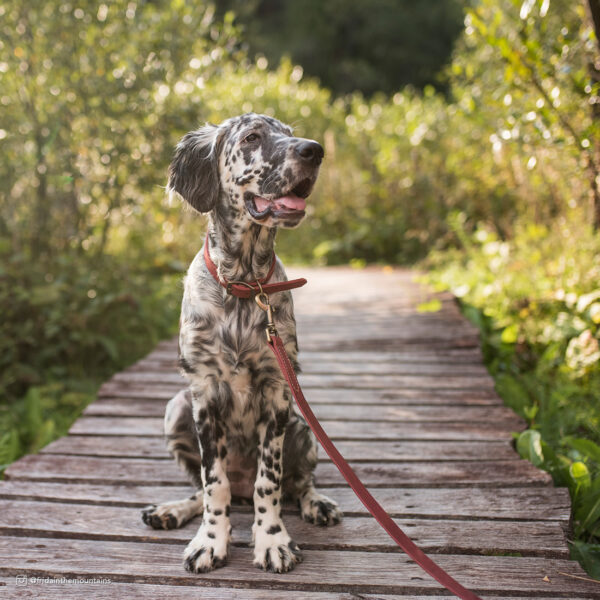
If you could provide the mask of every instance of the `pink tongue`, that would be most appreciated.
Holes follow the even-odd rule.
[[[306,206],[306,200],[295,195],[290,195],[279,198],[274,201],[275,205],[279,208],[284,207],[289,209],[298,210],[304,210]]]
[[[306,206],[306,200],[295,195],[289,195],[275,199],[272,203],[277,209],[285,208],[293,210],[304,210]],[[254,200],[257,211],[262,212],[268,208],[271,204],[269,201],[257,195]]]

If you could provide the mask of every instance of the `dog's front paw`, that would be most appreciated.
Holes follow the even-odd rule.
[[[325,496],[316,492],[313,492],[303,497],[300,501],[300,505],[301,515],[304,520],[312,524],[320,526],[329,526],[337,524],[341,522],[343,515],[336,502]]]
[[[195,537],[190,542],[184,552],[184,568],[188,571],[194,573],[202,573],[210,571],[225,565],[227,561],[228,547],[228,539],[219,539],[213,532],[207,531],[202,525]]]
[[[287,532],[284,527],[275,526],[266,530],[259,528],[255,528],[254,533],[254,565],[266,571],[277,573],[284,573],[292,570],[296,564],[302,561],[302,554],[298,546],[292,539]],[[274,528],[279,528],[278,532],[273,532]]]
[[[142,519],[144,523],[156,529],[174,529],[182,526],[197,515],[202,513],[203,503],[202,493],[199,492],[190,498],[172,502],[167,502],[160,505],[149,505],[142,509]]]
[[[174,529],[179,526],[177,517],[169,511],[161,511],[160,508],[155,505],[149,505],[142,509],[142,519],[145,524],[150,526],[155,529]]]

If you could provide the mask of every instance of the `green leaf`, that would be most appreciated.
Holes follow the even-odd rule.
[[[580,452],[584,457],[588,457],[600,465],[600,447],[592,441],[587,439],[567,437],[564,440],[566,444]]]
[[[533,421],[537,415],[539,410],[539,406],[534,404],[534,405],[529,406],[524,408],[524,414],[526,418],[530,421]]]
[[[501,342],[508,344],[512,344],[516,343],[518,335],[519,329],[519,325],[516,323],[510,325],[503,330],[501,336]]]
[[[505,373],[501,373],[496,378],[496,389],[507,405],[517,412],[522,416],[525,416],[525,409],[531,405],[530,398],[526,389],[517,379]]]
[[[574,461],[569,470],[570,475],[575,484],[583,489],[588,488],[591,484],[591,476],[587,467],[582,461]]]
[[[516,445],[518,451],[521,457],[529,460],[536,466],[541,466],[544,461],[544,457],[541,444],[541,436],[539,432],[535,430],[526,430],[519,435]]]
[[[100,335],[95,338],[100,344],[112,360],[117,361],[119,357],[119,351],[118,346],[115,341],[106,336]]]
[[[421,303],[417,306],[417,311],[421,313],[438,312],[442,307],[441,301],[438,299],[433,299],[427,302]]]
[[[600,580],[600,544],[595,544],[585,543],[581,541],[574,541],[571,545],[571,558],[580,562],[587,573],[594,578]]]

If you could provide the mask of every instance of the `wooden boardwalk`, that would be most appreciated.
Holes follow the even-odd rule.
[[[483,365],[476,330],[461,317],[450,295],[440,295],[441,311],[420,314],[415,307],[432,297],[405,271],[330,269],[291,273],[308,276],[309,286],[294,292],[303,370],[301,385],[324,427],[367,485],[413,539],[464,585],[486,598],[600,598],[600,583],[589,580],[577,563],[567,560],[570,505],[567,490],[553,488],[549,476],[518,457],[511,446],[511,432],[522,430],[525,424],[502,404]],[[304,561],[291,573],[276,576],[253,568],[250,543],[251,508],[237,505],[232,511],[233,545],[228,566],[206,575],[191,575],[182,568],[182,549],[198,527],[198,519],[180,530],[154,531],[141,523],[140,508],[147,504],[186,497],[191,488],[167,454],[161,434],[165,402],[184,384],[175,369],[176,341],[170,341],[102,386],[98,398],[72,427],[69,435],[50,444],[39,454],[24,457],[9,468],[0,487],[0,598],[225,599],[293,598],[297,600],[447,598],[441,587],[402,554],[360,504],[330,461],[322,455],[317,470],[317,484],[340,503],[346,517],[341,525],[324,530],[302,522],[294,506],[287,507],[286,527],[303,549]]]

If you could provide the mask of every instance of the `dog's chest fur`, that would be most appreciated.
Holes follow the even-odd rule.
[[[185,280],[180,327],[180,366],[193,387],[200,390],[227,427],[227,446],[236,451],[247,451],[256,449],[257,426],[263,419],[285,409],[287,405],[273,406],[273,398],[282,397],[272,391],[283,386],[277,364],[266,342],[265,335],[265,312],[251,299],[243,299],[228,295],[222,286],[213,279],[204,264],[201,250],[193,261]],[[279,327],[279,332],[294,360],[297,354],[295,326],[290,292],[281,292],[271,298]],[[286,278],[281,264],[277,264],[272,281],[280,281]],[[286,404],[290,406],[289,394],[285,392]]]

